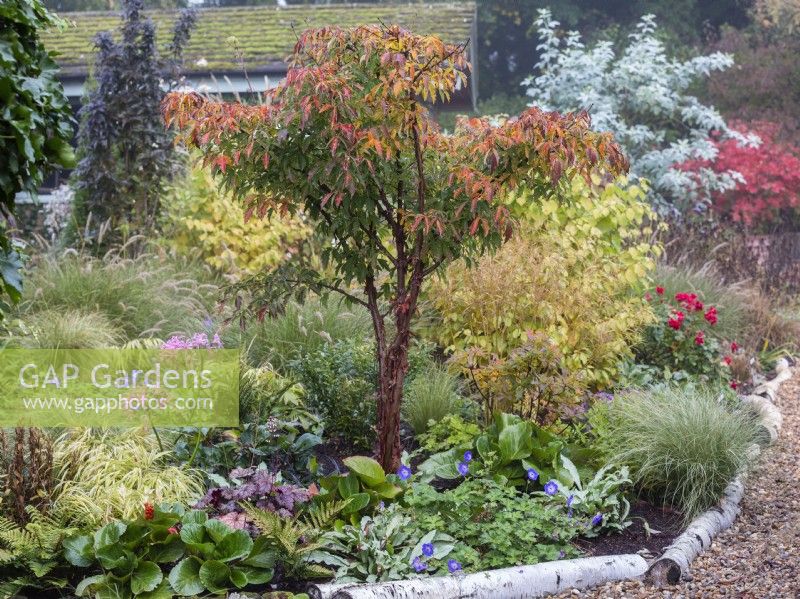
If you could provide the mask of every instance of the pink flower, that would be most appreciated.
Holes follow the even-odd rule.
[[[644,297],[645,297],[646,301],[648,301],[648,302],[652,300],[652,295],[648,292],[647,292]]]
[[[698,331],[695,337],[694,341],[696,345],[703,345],[704,343],[704,335],[703,331]]]
[[[717,311],[715,307],[711,305],[704,315],[705,320],[711,324],[712,326],[716,324],[718,320]]]

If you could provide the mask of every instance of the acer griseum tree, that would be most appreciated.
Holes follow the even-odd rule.
[[[324,255],[336,275],[325,279],[314,271],[293,264],[250,281],[251,305],[263,315],[299,286],[318,291],[337,292],[368,309],[373,323],[378,365],[377,456],[386,471],[396,470],[400,459],[400,411],[412,323],[424,281],[442,265],[459,257],[470,257],[499,246],[513,231],[513,222],[502,198],[505,191],[525,183],[542,197],[564,178],[601,168],[614,175],[627,170],[627,161],[609,135],[592,132],[587,113],[560,114],[532,108],[499,126],[479,117],[463,121],[453,135],[443,134],[429,116],[424,103],[447,102],[455,90],[467,84],[468,63],[463,46],[447,45],[436,37],[416,35],[397,26],[364,26],[348,29],[329,27],[304,31],[296,43],[285,82],[267,93],[260,105],[216,101],[193,93],[172,93],[163,101],[165,118],[186,144],[198,148],[226,186],[245,203],[247,218],[302,211],[320,223],[320,228],[330,239]]]

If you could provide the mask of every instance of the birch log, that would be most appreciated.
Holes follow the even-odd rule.
[[[688,528],[680,535],[650,567],[646,575],[647,580],[659,586],[676,584],[684,573],[688,572],[690,563],[701,553],[709,548],[714,538],[732,525],[740,510],[739,506],[744,492],[744,486],[740,477],[729,484],[718,506],[702,514],[692,521]]]
[[[647,563],[640,555],[625,555],[593,557],[542,563],[534,565],[486,571],[474,574],[450,575],[372,584],[330,584],[312,585],[308,591],[312,599],[456,599],[460,598],[479,599],[517,599],[541,597],[573,588],[582,589],[604,583],[640,577],[647,571]]]

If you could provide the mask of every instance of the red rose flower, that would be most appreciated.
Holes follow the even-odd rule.
[[[730,383],[730,387],[734,390],[737,390],[739,386],[740,385],[738,381],[734,380],[733,379]]]
[[[731,356],[727,355],[723,358],[724,363],[729,366],[730,366],[733,360]]]
[[[659,295],[663,295],[665,291],[664,287],[660,286],[657,286],[656,289],[656,293]]]
[[[704,343],[704,335],[703,331],[698,331],[695,337],[694,341],[696,345],[703,345]]]
[[[147,520],[152,520],[154,517],[155,509],[154,511],[154,506],[150,503],[149,502],[144,504],[144,518]]]
[[[680,329],[685,317],[684,313],[680,311],[675,311],[672,316],[667,322],[668,326],[669,326],[675,330],[679,330]]]
[[[700,311],[703,307],[703,303],[699,301],[696,294],[692,293],[681,292],[675,295],[675,300],[681,303],[684,308],[689,311]]]
[[[737,352],[738,351],[740,346],[734,341],[735,342],[731,342],[730,348],[733,353]]]
[[[704,315],[705,320],[709,322],[712,326],[716,324],[718,320],[717,311],[715,307],[711,305]]]

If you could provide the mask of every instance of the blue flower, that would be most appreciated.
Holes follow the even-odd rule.
[[[602,513],[598,513],[592,518],[591,523],[592,526],[596,526],[602,523],[603,517]]]
[[[397,472],[398,477],[404,481],[411,477],[412,472],[410,468],[405,465],[401,465]]]
[[[469,467],[467,463],[465,462],[460,462],[457,466],[457,470],[462,476],[466,476],[469,472]]]
[[[469,450],[464,452],[463,458],[464,462],[468,463],[469,462],[473,459],[473,455],[471,451],[470,452]]]
[[[424,556],[429,557],[433,556],[434,552],[434,545],[431,543],[426,543],[422,545],[422,552]]]
[[[550,496],[554,496],[558,491],[558,485],[555,480],[551,480],[544,485],[544,492]]]
[[[572,518],[573,517],[573,513],[572,504],[574,500],[574,495],[570,494],[567,500],[566,504],[568,508],[568,518]]]
[[[528,480],[532,481],[536,481],[539,477],[539,473],[533,468],[529,468],[527,471],[527,476]]]
[[[462,570],[462,566],[461,563],[454,559],[450,559],[447,563],[448,569],[450,573],[453,573]]]
[[[566,555],[564,551],[562,550],[560,550],[558,555],[558,559],[563,559]]]
[[[421,572],[427,569],[427,564],[424,563],[420,558],[421,557],[416,557],[412,562],[412,566],[417,573]]]

